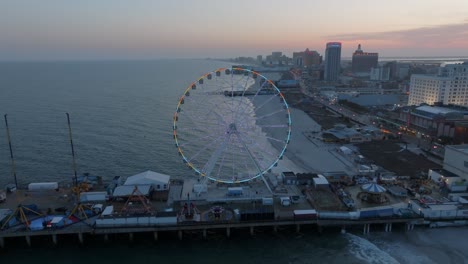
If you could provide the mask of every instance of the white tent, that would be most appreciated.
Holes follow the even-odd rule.
[[[313,182],[315,187],[322,186],[328,186],[329,184],[328,180],[322,175],[318,174],[317,176],[319,177],[313,177]]]
[[[128,177],[124,185],[152,185],[155,191],[168,190],[169,186],[170,176],[163,174],[151,171],[147,171]]]
[[[152,185],[124,185],[122,186],[117,186],[114,191],[113,194],[114,197],[126,197],[131,196],[135,189],[135,187],[137,187],[139,192],[143,195],[147,197],[150,193],[152,188]]]
[[[349,148],[345,146],[342,146],[339,148],[342,153],[346,155],[349,155],[353,153],[353,151]]]

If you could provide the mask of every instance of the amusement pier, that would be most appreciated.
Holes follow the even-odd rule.
[[[107,177],[77,173],[70,117],[67,113],[73,170],[72,177],[62,182],[33,182],[25,186],[18,186],[7,116],[4,116],[10,150],[13,183],[0,192],[0,248],[8,247],[10,241],[21,240],[30,247],[47,239],[52,245],[71,239],[83,245],[88,240],[110,240],[124,235],[130,242],[141,234],[152,235],[156,241],[174,235],[179,238],[198,236],[208,239],[216,234],[224,234],[227,238],[240,233],[273,232],[298,232],[313,229],[320,233],[332,228],[344,232],[360,230],[365,235],[373,232],[412,231],[416,226],[431,227],[467,225],[468,221],[468,198],[466,182],[461,175],[452,172],[468,154],[468,145],[446,146],[444,156],[440,157],[424,149],[425,141],[397,132],[388,119],[357,111],[351,106],[337,103],[319,95],[306,85],[299,71],[284,71],[281,81],[273,82],[267,78],[268,70],[255,70],[245,67],[235,66],[228,69],[218,69],[202,76],[190,84],[179,99],[173,121],[174,152],[179,154],[181,166],[187,167],[187,175],[168,175],[148,170],[134,175]]]

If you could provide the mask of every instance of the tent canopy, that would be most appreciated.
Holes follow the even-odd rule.
[[[156,189],[168,189],[160,186],[166,186],[166,188],[169,184],[170,178],[170,176],[148,170],[148,171],[144,172],[128,177],[124,185],[152,185]],[[158,188],[157,188],[158,184],[160,187]]]
[[[370,184],[365,184],[361,187],[363,191],[365,191],[371,193],[383,193],[387,190],[385,188],[375,183],[368,183]]]
[[[114,197],[124,197],[131,196],[135,189],[135,187],[137,187],[139,192],[143,195],[147,197],[150,193],[152,188],[152,185],[134,185],[136,186],[130,185],[124,185],[122,186],[117,186],[114,191],[113,194]]]

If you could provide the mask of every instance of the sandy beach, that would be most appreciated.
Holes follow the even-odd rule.
[[[333,144],[327,144],[318,139],[314,139],[313,136],[307,137],[313,135],[312,131],[320,131],[321,127],[303,111],[295,108],[290,108],[291,112],[292,128],[291,139],[286,151],[284,159],[280,161],[276,171],[282,170],[283,171],[288,170],[296,173],[311,172],[340,171],[345,171],[349,170],[349,164],[347,164],[340,159],[336,157],[334,150],[337,146]],[[256,111],[257,116],[261,116],[276,110],[275,105],[267,104]],[[276,138],[282,138],[282,131],[275,129],[264,128],[264,132],[269,136]],[[256,97],[253,102],[255,107],[259,107],[272,96],[270,95],[261,95]],[[282,121],[283,115],[275,115],[275,121],[278,125]],[[271,144],[275,147],[279,150],[275,144]]]

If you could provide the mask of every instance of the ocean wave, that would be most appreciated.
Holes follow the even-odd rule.
[[[382,250],[376,245],[364,238],[348,233],[346,233],[345,236],[348,240],[350,244],[349,245],[349,252],[359,259],[364,261],[367,263],[378,264],[382,263],[383,264],[396,264],[400,263],[388,253]]]

